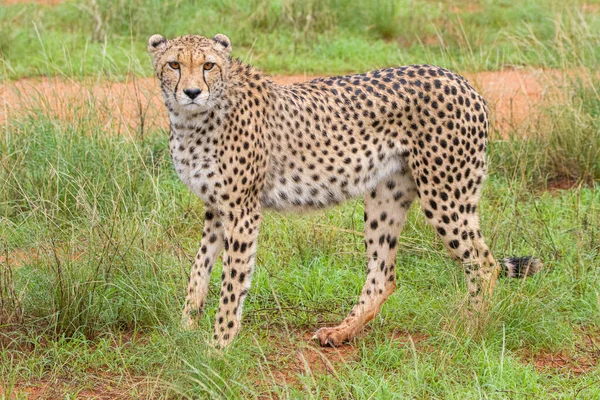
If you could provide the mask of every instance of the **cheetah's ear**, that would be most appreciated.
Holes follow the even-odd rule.
[[[148,51],[153,55],[161,51],[165,48],[167,44],[167,40],[163,36],[158,34],[153,34],[148,40]]]
[[[222,34],[216,34],[212,39],[215,43],[219,49],[226,51],[227,53],[231,53],[232,49],[231,42],[229,38],[226,35]]]

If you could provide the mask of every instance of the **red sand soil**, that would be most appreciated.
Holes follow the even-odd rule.
[[[63,377],[36,379],[26,382],[19,382],[12,387],[10,399],[25,398],[32,400],[65,399],[67,394],[75,395],[77,399],[114,400],[140,398],[155,398],[155,388],[165,383],[148,378],[132,376],[119,376],[90,369],[85,381]],[[4,398],[8,389],[0,386],[0,398]]]
[[[543,350],[536,352],[532,352],[525,348],[521,353],[523,361],[533,366],[540,372],[550,375],[555,375],[559,374],[576,376],[589,373],[593,370],[597,368],[600,363],[600,329],[582,326],[577,328],[577,337],[574,349],[564,350],[552,352],[548,350]]]
[[[114,133],[135,135],[157,127],[168,129],[168,120],[156,79],[148,78],[129,77],[123,82],[85,80],[79,81],[61,78],[34,78],[0,83],[0,124],[28,110],[41,110],[58,119],[76,122],[80,119],[84,121],[93,115],[100,119],[105,129]],[[503,134],[529,121],[535,105],[539,104],[562,81],[560,72],[537,69],[510,70],[467,74],[467,78],[481,93],[487,99],[495,119],[494,127]],[[291,84],[308,80],[316,76],[293,75],[291,76],[275,76],[274,80],[280,84]]]
[[[0,380],[0,400],[5,396],[9,399],[17,398],[38,399],[59,399],[66,398],[66,393],[75,394],[77,399],[116,399],[155,398],[159,396],[155,393],[158,387],[164,388],[165,384],[160,378],[137,376],[124,371],[121,375],[106,370],[105,366],[91,366],[86,369],[85,377],[74,375],[68,372],[56,374],[47,370],[42,378],[34,378],[30,380],[17,380],[12,388],[2,386],[2,382]],[[53,345],[43,339],[40,345],[34,345],[10,339],[10,332],[5,331],[6,335],[0,335],[0,350],[13,350],[11,357],[26,358],[38,346],[44,347]],[[141,343],[147,344],[148,338],[142,333],[121,333],[112,337],[115,347],[136,346]],[[11,396],[5,395],[10,391]]]
[[[16,249],[9,252],[0,253],[0,266],[7,267],[16,268],[32,264],[41,260],[61,260],[67,258],[73,261],[77,261],[85,254],[85,250],[81,248],[74,249],[65,247],[54,247],[54,248],[43,246],[34,248]]]
[[[312,339],[313,331],[301,331],[292,329],[285,331],[273,331],[270,335],[273,342],[277,343],[278,351],[271,353],[265,354],[265,365],[269,369],[261,371],[256,371],[257,380],[256,384],[260,386],[292,386],[302,389],[302,385],[298,378],[301,375],[309,376],[326,374],[338,377],[338,370],[351,361],[360,361],[360,348],[350,343],[345,343],[338,347],[321,347]],[[414,347],[418,351],[429,351],[425,343],[429,336],[421,333],[409,333],[405,331],[391,333],[390,340],[399,347]],[[370,329],[366,328],[365,332],[359,335],[358,341],[363,335],[367,336]]]
[[[1,2],[0,0],[0,5],[5,5],[5,6],[17,4],[28,3],[32,3],[48,5],[56,5],[64,1],[65,0],[2,0]]]

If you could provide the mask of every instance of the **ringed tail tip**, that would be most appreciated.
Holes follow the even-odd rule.
[[[502,259],[502,268],[501,275],[510,278],[521,278],[534,275],[542,269],[543,265],[540,259],[530,256],[526,256],[522,257],[514,257]]]

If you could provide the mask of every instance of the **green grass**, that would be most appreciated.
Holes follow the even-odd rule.
[[[549,95],[544,103],[532,112],[528,122],[510,132],[510,140],[499,140],[493,144],[494,150],[491,155],[491,163],[504,175],[520,180],[530,187],[540,187],[545,188],[558,186],[591,185],[600,180],[600,80],[593,70],[581,69],[579,75],[569,79],[561,90]]]
[[[202,204],[178,180],[168,156],[166,132],[158,131],[138,138],[109,135],[103,128],[93,104],[70,124],[34,109],[3,125],[0,138],[0,252],[5,258],[0,269],[0,396],[26,398],[28,387],[43,388],[47,396],[58,398],[97,395],[155,398],[445,398],[597,398],[600,394],[598,355],[600,340],[600,217],[598,96],[594,79],[584,86],[572,81],[556,107],[540,109],[540,119],[552,122],[530,125],[531,140],[494,141],[490,147],[491,173],[484,190],[482,209],[484,232],[496,256],[534,255],[543,259],[547,268],[533,279],[499,283],[487,327],[477,334],[469,333],[463,312],[466,292],[461,268],[451,260],[415,205],[400,240],[398,289],[366,331],[344,350],[344,362],[330,350],[323,355],[333,361],[327,374],[316,348],[309,346],[308,337],[318,327],[339,322],[357,299],[365,274],[362,229],[362,202],[355,201],[328,211],[302,216],[267,214],[261,232],[256,275],[245,309],[243,331],[232,347],[219,354],[208,345],[218,292],[220,271],[214,272],[207,312],[198,330],[189,333],[180,329],[179,318],[189,266],[198,246],[202,223]],[[549,180],[562,176],[566,165],[577,186],[569,191],[543,192]],[[567,366],[536,370],[532,360],[550,352],[567,360]],[[583,154],[583,142],[596,151]]]
[[[129,73],[151,75],[151,69],[146,50],[146,41],[151,34],[160,33],[169,37],[191,33],[210,35],[220,32],[231,36],[235,55],[271,73],[337,73],[361,71],[385,66],[414,63],[432,63],[459,70],[477,71],[524,65],[566,68],[583,65],[593,67],[598,63],[600,52],[600,12],[584,8],[584,4],[598,5],[597,0],[541,0],[497,1],[377,0],[358,4],[349,0],[260,0],[226,1],[146,0],[98,1],[67,1],[55,7],[27,4],[0,7],[0,78],[9,79],[38,75],[98,76],[118,79]]]

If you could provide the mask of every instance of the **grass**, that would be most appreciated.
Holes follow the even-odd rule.
[[[501,174],[526,182],[527,186],[547,188],[561,186],[567,187],[579,184],[592,185],[600,180],[600,97],[599,93],[600,81],[593,71],[583,69],[580,75],[570,78],[561,90],[549,95],[544,103],[537,112],[533,112],[529,122],[513,129],[508,140],[499,140],[493,143],[494,150],[491,154],[491,161]]]
[[[341,350],[322,350],[308,344],[310,333],[320,326],[338,323],[356,300],[364,279],[364,253],[362,241],[362,202],[355,201],[328,211],[304,216],[267,214],[261,234],[257,270],[247,303],[242,333],[231,348],[220,354],[207,345],[216,306],[220,272],[215,271],[207,313],[198,330],[188,333],[179,327],[180,309],[189,266],[198,245],[202,222],[202,204],[179,181],[171,165],[164,131],[156,130],[142,137],[114,136],[105,131],[94,101],[70,123],[34,109],[4,124],[0,141],[0,252],[3,256],[0,298],[0,396],[23,398],[37,389],[49,397],[208,398],[393,398],[594,398],[599,396],[600,294],[600,239],[599,140],[597,82],[593,79],[584,86],[574,80],[559,97],[562,103],[539,110],[541,122],[530,125],[531,139],[494,141],[490,147],[491,174],[483,197],[484,232],[496,256],[534,255],[543,259],[547,269],[532,280],[499,283],[488,326],[480,334],[466,332],[463,311],[466,291],[460,267],[451,260],[415,205],[401,238],[398,268],[399,287],[365,333]],[[580,184],[570,190],[546,192],[549,180],[564,176],[564,167],[569,165],[567,177]],[[583,152],[586,144],[597,152]]]
[[[0,7],[0,78],[10,79],[33,76],[97,76],[118,79],[130,73],[150,75],[151,71],[146,52],[146,40],[151,34],[160,33],[169,37],[192,32],[207,35],[221,32],[231,36],[236,56],[271,73],[338,73],[362,71],[379,67],[419,62],[443,65],[452,69],[473,71],[525,65],[564,68],[582,65],[592,67],[596,65],[600,51],[600,13],[596,1],[565,0],[476,1],[450,0],[446,1],[378,0],[359,5],[349,0],[313,0],[301,1],[283,0],[205,1],[200,5],[192,1],[172,0],[167,1],[149,0],[118,1],[95,0],[91,1],[67,1],[56,6],[22,4]]]

